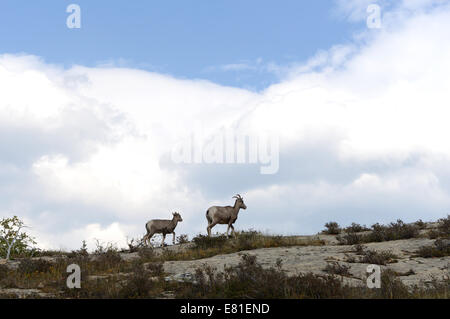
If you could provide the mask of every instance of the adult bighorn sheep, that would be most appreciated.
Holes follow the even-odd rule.
[[[239,211],[241,208],[245,210],[247,207],[244,203],[242,196],[238,194],[232,197],[236,199],[234,206],[224,206],[226,207],[218,206],[213,206],[208,209],[206,213],[206,217],[208,222],[207,233],[208,231],[208,236],[211,236],[211,229],[217,224],[228,224],[227,233],[227,237],[231,227],[233,235],[235,235],[233,224],[237,219]]]
[[[174,211],[172,220],[168,220],[154,219],[146,223],[147,234],[143,237],[142,242],[148,245],[152,236],[156,233],[161,233],[163,236],[162,243],[162,247],[164,244],[166,234],[173,233],[173,244],[175,244],[175,234],[174,230],[176,227],[178,222],[182,222],[183,220],[180,214]]]

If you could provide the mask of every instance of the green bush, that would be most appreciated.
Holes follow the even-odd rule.
[[[3,218],[0,222],[0,254],[3,258],[26,257],[30,257],[34,251],[31,247],[36,244],[33,238],[23,231],[26,226],[23,221],[16,216],[10,218]],[[10,254],[8,257],[8,249]]]
[[[237,266],[225,268],[224,272],[217,272],[212,268],[207,266],[197,269],[195,276],[195,283],[188,284],[185,288],[177,291],[177,298],[243,298],[248,299],[259,298],[263,299],[284,298],[341,298],[350,294],[352,289],[346,290],[339,279],[334,276],[328,275],[323,276],[315,275],[310,273],[289,277],[282,271],[280,262],[276,268],[265,269],[258,263],[255,256],[243,254],[241,261]]]

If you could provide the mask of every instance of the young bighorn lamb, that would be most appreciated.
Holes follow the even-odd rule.
[[[241,208],[245,210],[247,207],[244,203],[243,198],[238,194],[232,197],[236,199],[234,206],[224,206],[226,207],[218,206],[213,206],[208,209],[206,213],[206,217],[208,222],[207,233],[208,231],[208,236],[211,236],[211,229],[217,224],[228,224],[227,233],[227,237],[231,227],[233,235],[235,235],[233,224],[237,219],[239,211]]]
[[[162,247],[164,244],[166,234],[173,233],[173,244],[175,244],[175,234],[174,230],[179,222],[183,221],[183,220],[180,214],[174,211],[172,220],[166,220],[154,219],[147,222],[146,226],[147,234],[143,237],[142,241],[146,244],[150,243],[151,237],[156,233],[161,233],[163,236],[162,243]]]

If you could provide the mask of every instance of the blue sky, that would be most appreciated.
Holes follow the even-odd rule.
[[[338,43],[343,44],[351,42],[353,33],[364,24],[351,22],[335,14],[336,3],[331,0],[307,1],[290,0],[276,1],[265,0],[229,1],[149,1],[145,0],[125,1],[63,1],[45,0],[39,1],[5,0],[0,3],[0,52],[17,53],[31,53],[41,57],[49,63],[61,64],[67,67],[76,64],[91,66],[108,63],[145,69],[184,78],[202,78],[224,85],[260,90],[279,80],[279,74],[265,67],[270,64],[285,66],[307,60],[319,50],[325,50]],[[80,4],[82,12],[82,29],[75,30],[66,28],[66,6],[72,3]],[[236,69],[228,66],[242,66]]]
[[[81,30],[68,29],[66,7],[72,1],[4,1],[0,1],[0,218],[18,214],[27,223],[42,248],[76,249],[84,239],[93,248],[96,239],[125,246],[127,237],[142,238],[146,221],[153,218],[169,218],[174,210],[184,217],[176,234],[206,234],[205,210],[212,205],[231,205],[236,192],[242,195],[248,208],[240,214],[235,229],[255,229],[278,234],[315,234],[332,219],[344,226],[355,222],[368,225],[396,221],[435,220],[447,215],[450,205],[449,97],[450,71],[450,38],[450,0],[376,0],[381,12],[380,29],[367,27],[369,0],[301,1],[159,1],[73,1],[81,6]],[[254,153],[240,162],[216,156],[230,149],[222,143],[229,133],[245,137],[233,146]],[[178,150],[193,149],[198,158],[179,156]],[[269,136],[270,148],[263,141]],[[219,233],[226,227],[216,226]]]

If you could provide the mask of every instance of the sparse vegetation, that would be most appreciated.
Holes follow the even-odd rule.
[[[186,283],[184,288],[177,290],[176,298],[259,298],[265,299],[278,298],[337,298],[345,296],[347,292],[341,283],[339,279],[332,275],[322,276],[318,276],[310,274],[306,274],[290,277],[283,272],[280,266],[275,268],[265,269],[258,263],[255,256],[243,254],[241,262],[236,266],[232,267],[228,267],[222,272],[217,272],[214,268],[208,267],[198,268],[195,274],[195,283]]]
[[[384,251],[380,252],[371,250],[366,250],[359,262],[364,263],[371,264],[386,265],[387,263],[391,263],[396,262],[396,258],[399,258],[391,252],[389,251]]]
[[[198,268],[195,275],[195,281],[191,283],[183,283],[176,291],[176,298],[260,298],[264,299],[277,298],[285,299],[330,298],[385,298],[389,299],[422,298],[447,298],[450,286],[450,281],[440,282],[434,282],[428,289],[416,287],[409,289],[398,279],[397,274],[389,270],[383,271],[381,277],[381,289],[371,289],[364,287],[353,287],[346,285],[336,275],[318,275],[310,273],[288,276],[283,272],[280,266],[266,269],[259,264],[254,256],[244,254],[240,263],[234,267],[228,267],[222,272],[218,272],[214,269],[209,267]]]
[[[450,256],[450,240],[448,239],[439,239],[435,241],[433,246],[424,246],[419,249],[416,253],[416,257],[417,256],[425,258],[440,257]]]
[[[352,256],[348,256],[346,261],[350,263],[362,263],[373,264],[384,265],[395,262],[398,257],[389,251],[380,251],[382,252],[366,249],[368,248],[362,245],[358,244],[354,246],[354,252],[361,257],[358,259]]]
[[[348,266],[344,264],[332,261],[333,262],[328,262],[326,268],[325,266],[324,271],[330,274],[345,276],[350,276],[350,271],[349,273],[350,266]]]
[[[226,243],[228,239],[225,235],[223,235],[212,237],[207,236],[203,235],[199,235],[195,237],[194,237],[192,241],[197,249],[202,249],[217,248],[222,249]]]
[[[347,263],[363,263],[385,265],[395,262],[399,258],[390,251],[370,250],[361,243],[377,238],[387,239],[414,236],[415,232],[402,222],[398,221],[385,226],[374,225],[371,230],[379,233],[374,237],[366,237],[370,233],[360,233],[364,226],[354,224],[344,229],[345,233],[340,236],[347,242],[354,242],[353,251],[346,255],[348,260],[330,258],[322,274],[304,273],[293,275],[290,269],[287,273],[283,268],[282,258],[278,258],[270,268],[263,267],[254,256],[244,253],[239,264],[227,267],[221,272],[206,265],[198,268],[192,281],[181,282],[166,279],[167,275],[164,271],[163,262],[168,261],[195,260],[221,254],[226,254],[262,248],[300,246],[315,246],[324,245],[323,241],[310,237],[309,239],[268,235],[252,230],[236,233],[236,237],[229,238],[222,236],[209,237],[200,235],[193,238],[190,244],[174,248],[132,247],[131,251],[138,252],[122,258],[123,251],[119,251],[114,245],[98,243],[94,252],[88,253],[85,241],[79,249],[71,252],[53,251],[40,251],[36,254],[40,258],[15,258],[14,267],[0,264],[0,297],[5,298],[14,297],[1,289],[9,288],[22,289],[35,289],[59,298],[159,298],[167,296],[181,298],[394,298],[448,298],[450,281],[446,279],[435,280],[426,287],[406,287],[398,278],[415,274],[413,269],[403,273],[387,270],[382,271],[382,289],[369,289],[362,287],[347,286],[343,277],[353,278],[350,271],[353,266]],[[416,256],[428,258],[435,257],[443,258],[449,255],[448,240],[441,236],[445,230],[445,222],[439,224],[440,239],[436,240],[434,245],[421,248],[416,252]],[[70,289],[66,288],[67,266],[74,263],[79,265],[81,269],[82,289]],[[26,298],[38,298],[43,297],[30,292]],[[398,231],[397,235],[392,235],[394,229]],[[413,223],[416,230],[421,226]],[[289,252],[295,252],[297,248],[293,248]],[[300,257],[305,252],[299,251]]]
[[[419,237],[419,227],[414,224],[406,224],[401,220],[397,220],[397,222],[388,225],[384,225],[376,224],[372,225],[372,231],[366,234],[357,234],[353,232],[343,235],[337,237],[338,241],[343,245],[352,245],[360,243],[379,242],[395,240],[415,238]]]
[[[34,273],[44,273],[49,272],[52,266],[52,263],[43,259],[37,259],[25,258],[20,261],[17,271],[22,274],[27,275],[31,275]]]

